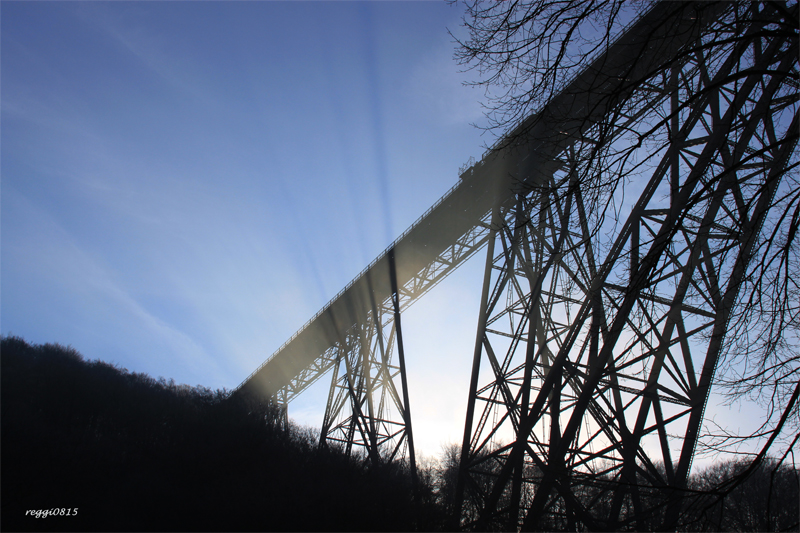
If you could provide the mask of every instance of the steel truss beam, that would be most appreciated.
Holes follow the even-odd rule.
[[[558,169],[533,181],[518,175],[519,189],[511,199],[498,196],[489,241],[457,491],[457,518],[461,528],[526,530],[674,528],[728,323],[783,172],[795,152],[798,133],[798,40],[769,30],[775,14],[769,5],[743,4],[729,8],[673,62],[651,72],[602,119],[586,127],[557,155]],[[627,196],[638,183],[643,187],[633,206],[623,196],[622,180]],[[737,38],[724,42],[726,24],[736,24]]]
[[[408,409],[390,418],[381,418],[381,424],[370,414],[368,398],[376,394],[393,397],[396,387],[383,391],[394,376],[391,371],[391,350],[377,358],[373,342],[370,355],[361,355],[361,345],[368,346],[377,324],[385,329],[393,320],[381,316],[380,310],[396,298],[396,310],[407,307],[482,247],[489,240],[491,211],[494,199],[511,195],[518,185],[508,181],[511,175],[525,176],[522,182],[532,182],[558,166],[557,154],[574,142],[574,131],[580,131],[603,115],[612,93],[618,92],[614,81],[631,72],[628,65],[647,45],[649,26],[640,23],[628,31],[627,38],[609,48],[605,55],[573,81],[537,115],[526,120],[505,140],[484,155],[483,159],[463,173],[459,182],[438,202],[299,331],[244,381],[236,391],[270,397],[282,407],[335,366],[321,443],[328,441],[328,433],[349,419],[353,428],[345,439],[348,450],[357,443],[350,438],[359,435],[371,458],[382,455],[372,449],[387,441],[381,435],[405,436],[406,429],[394,432],[376,429],[383,423],[409,427]],[[678,26],[678,34],[657,44],[651,54],[668,53],[692,33]],[[543,133],[548,142],[520,143],[518,132],[531,130]],[[389,267],[389,250],[396,256],[396,266]],[[349,397],[349,416],[345,413],[343,397]],[[650,67],[645,63],[638,63],[634,73]],[[390,329],[383,336],[384,345],[389,346]],[[333,421],[336,417],[343,417],[339,424]]]
[[[236,390],[269,397],[283,407],[329,371],[331,385],[319,445],[338,444],[374,463],[404,457],[414,469],[413,439],[399,314],[487,243],[488,249],[457,491],[455,523],[464,528],[576,529],[673,528],[680,505],[728,321],[785,166],[794,153],[798,131],[797,41],[771,28],[772,7],[759,5],[661,2],[538,112],[530,117],[461,176],[462,180],[260,367]],[[631,206],[632,190],[640,199]]]

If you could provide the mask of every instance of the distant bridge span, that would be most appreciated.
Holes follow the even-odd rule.
[[[770,5],[745,9],[734,4],[658,2],[567,84],[538,113],[525,120],[461,175],[456,185],[236,389],[285,404],[330,371],[330,390],[319,443],[340,442],[348,451],[361,446],[372,463],[405,457],[415,477],[413,437],[402,341],[401,312],[484,246],[488,247],[463,442],[456,517],[461,527],[558,528],[581,524],[591,529],[674,527],[681,504],[677,495],[685,486],[728,321],[786,165],[797,155],[797,40],[762,30],[782,16]],[[608,205],[623,206],[623,187],[614,183],[633,176],[638,202],[625,204],[625,217],[600,216]],[[647,494],[654,487],[671,490],[671,500],[655,502]],[[732,31],[731,13],[737,13],[735,39],[722,39]]]

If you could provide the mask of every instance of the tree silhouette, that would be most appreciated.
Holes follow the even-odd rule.
[[[333,448],[319,454],[315,430],[283,424],[282,411],[262,399],[185,385],[128,371],[100,361],[86,361],[73,349],[55,345],[33,346],[18,338],[6,337],[0,346],[2,369],[2,517],[4,530],[114,531],[137,530],[296,530],[303,531],[432,529],[431,521],[440,520],[429,501],[422,516],[416,517],[407,474],[398,463],[373,470]],[[77,515],[36,518],[25,511],[78,508]]]

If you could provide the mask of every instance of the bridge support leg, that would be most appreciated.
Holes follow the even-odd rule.
[[[399,301],[394,298],[383,306],[374,301],[367,317],[344,334],[337,345],[337,352],[320,440],[321,447],[339,443],[349,453],[361,454],[375,466],[381,463],[401,459],[407,462],[412,481],[416,486],[416,470],[405,364],[400,323]],[[397,348],[399,363],[393,364],[393,355]],[[397,295],[397,287],[392,288]]]

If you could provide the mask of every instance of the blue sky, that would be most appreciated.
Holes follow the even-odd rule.
[[[453,45],[446,29],[459,32],[460,7],[440,2],[254,2],[2,2],[2,264],[0,321],[3,335],[14,334],[34,343],[55,342],[74,347],[88,358],[111,361],[129,370],[212,387],[234,387],[457,181],[457,168],[492,142],[470,123],[481,121],[480,92],[461,85],[467,78],[452,60]],[[404,320],[417,438],[423,453],[436,454],[442,442],[460,440],[479,291],[480,266],[468,265],[409,310]],[[323,400],[312,390],[289,410],[301,422],[319,426]],[[465,359],[455,372],[450,356]]]

